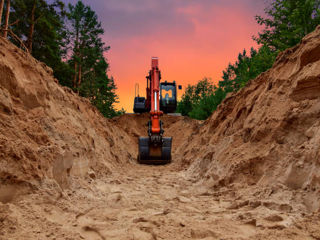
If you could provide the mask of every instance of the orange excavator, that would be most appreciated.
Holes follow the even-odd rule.
[[[163,114],[160,108],[162,106],[166,111],[168,106],[170,106],[170,100],[168,92],[163,100],[161,94],[161,87],[165,91],[169,89],[170,90],[171,98],[176,101],[176,87],[175,82],[171,83],[160,83],[161,75],[158,65],[158,58],[152,57],[151,69],[147,78],[147,99],[139,96],[135,97],[134,110],[136,112],[147,112],[150,108],[150,119],[148,123],[148,137],[139,137],[139,145],[138,162],[145,164],[165,164],[171,162],[171,157],[172,137],[163,137],[164,132],[163,128],[163,124],[160,118]],[[173,102],[171,101],[171,110],[175,111],[176,105],[172,107]],[[167,102],[169,105],[165,105]],[[163,104],[160,102],[163,101]]]

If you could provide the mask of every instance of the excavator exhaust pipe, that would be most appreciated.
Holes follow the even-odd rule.
[[[138,162],[144,164],[166,164],[171,162],[171,153],[172,141],[172,137],[162,137],[160,142],[153,142],[150,137],[139,137],[139,147]]]

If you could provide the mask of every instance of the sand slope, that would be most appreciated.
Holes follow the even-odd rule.
[[[152,166],[138,165],[135,160],[137,153],[137,136],[146,135],[148,114],[136,115],[129,114],[109,120],[103,118],[87,100],[79,97],[69,89],[61,87],[52,76],[52,70],[28,56],[0,37],[0,239],[134,239],[138,240],[173,239],[222,239],[226,240],[253,239],[320,239],[320,168],[320,26],[316,31],[304,38],[301,44],[280,54],[274,67],[251,82],[239,92],[228,96],[215,113],[207,121],[197,121],[185,117],[163,116],[165,135],[173,137],[173,163],[165,166]]]
[[[0,180],[5,183],[30,183],[34,184],[45,178],[55,178],[61,186],[65,184],[69,175],[85,176],[90,169],[101,175],[108,175],[122,163],[130,161],[135,148],[124,147],[130,145],[131,141],[123,131],[114,126],[97,111],[86,99],[78,97],[69,89],[60,86],[52,76],[52,70],[24,53],[0,37],[0,146],[1,159],[0,164]],[[115,144],[119,141],[123,144]]]
[[[300,45],[287,50],[279,55],[273,68],[262,74],[256,79],[250,82],[247,87],[235,94],[228,96],[213,115],[206,121],[199,134],[186,144],[187,148],[181,155],[180,161],[191,165],[189,172],[192,176],[199,178],[209,178],[220,187],[232,183],[239,183],[248,185],[255,184],[262,186],[270,186],[281,184],[291,189],[304,189],[312,194],[319,191],[320,187],[320,72],[320,26],[316,31],[305,37]],[[318,199],[314,205],[307,206],[311,211],[320,208]]]

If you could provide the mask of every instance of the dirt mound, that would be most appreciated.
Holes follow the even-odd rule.
[[[282,185],[290,189],[305,190],[303,198],[308,210],[313,211],[320,208],[320,120],[320,26],[316,31],[305,37],[300,45],[287,50],[279,55],[272,69],[260,75],[257,79],[253,80],[239,92],[228,96],[210,118],[205,123],[198,134],[190,141],[185,142],[186,149],[181,154],[181,161],[187,164],[191,164],[189,171],[190,175],[198,179],[205,179],[206,182],[211,181],[212,185],[223,186],[234,183],[239,183],[243,185],[273,186]]]
[[[187,117],[181,116],[164,115],[160,118],[163,123],[164,131],[164,136],[169,136],[173,138],[173,142],[172,153],[174,159],[179,159],[178,155],[180,154],[181,148],[185,148],[185,140],[190,138],[197,133],[202,124],[202,121],[193,120]],[[150,118],[148,113],[143,114],[127,114],[111,119],[112,123],[125,131],[133,139],[131,140],[135,142],[135,146],[138,146],[138,136],[147,136],[148,122]],[[176,160],[173,164],[179,164]]]
[[[52,75],[52,70],[20,50],[0,37],[0,177],[1,183],[12,184],[34,184],[46,178],[53,178],[58,181],[61,186],[68,184],[68,176],[84,176],[93,171],[98,175],[106,175],[119,170],[120,165],[131,160],[136,150],[127,134],[104,118],[86,99],[79,97],[69,89],[60,86]]]
[[[79,97],[69,89],[61,87],[52,76],[52,70],[37,61],[0,37],[0,239],[197,239],[271,239],[320,239],[319,223],[320,191],[320,26],[316,31],[304,38],[301,44],[280,54],[273,68],[259,76],[239,92],[228,96],[211,117],[206,121],[196,121],[185,117],[163,116],[165,135],[173,137],[173,163],[165,166],[149,166],[136,164],[138,136],[146,135],[148,114],[135,115],[128,114],[109,120],[103,118],[87,100]]]

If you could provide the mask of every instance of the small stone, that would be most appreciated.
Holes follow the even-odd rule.
[[[245,224],[256,226],[257,224],[257,223],[256,219],[251,219],[247,221],[246,220]]]
[[[265,220],[267,220],[273,222],[278,222],[283,221],[283,218],[281,216],[274,214],[275,215],[271,215],[265,218]]]
[[[88,173],[89,177],[93,179],[97,178],[96,177],[95,172],[93,170],[89,170]]]
[[[182,227],[185,227],[185,224],[181,222],[178,224]]]

